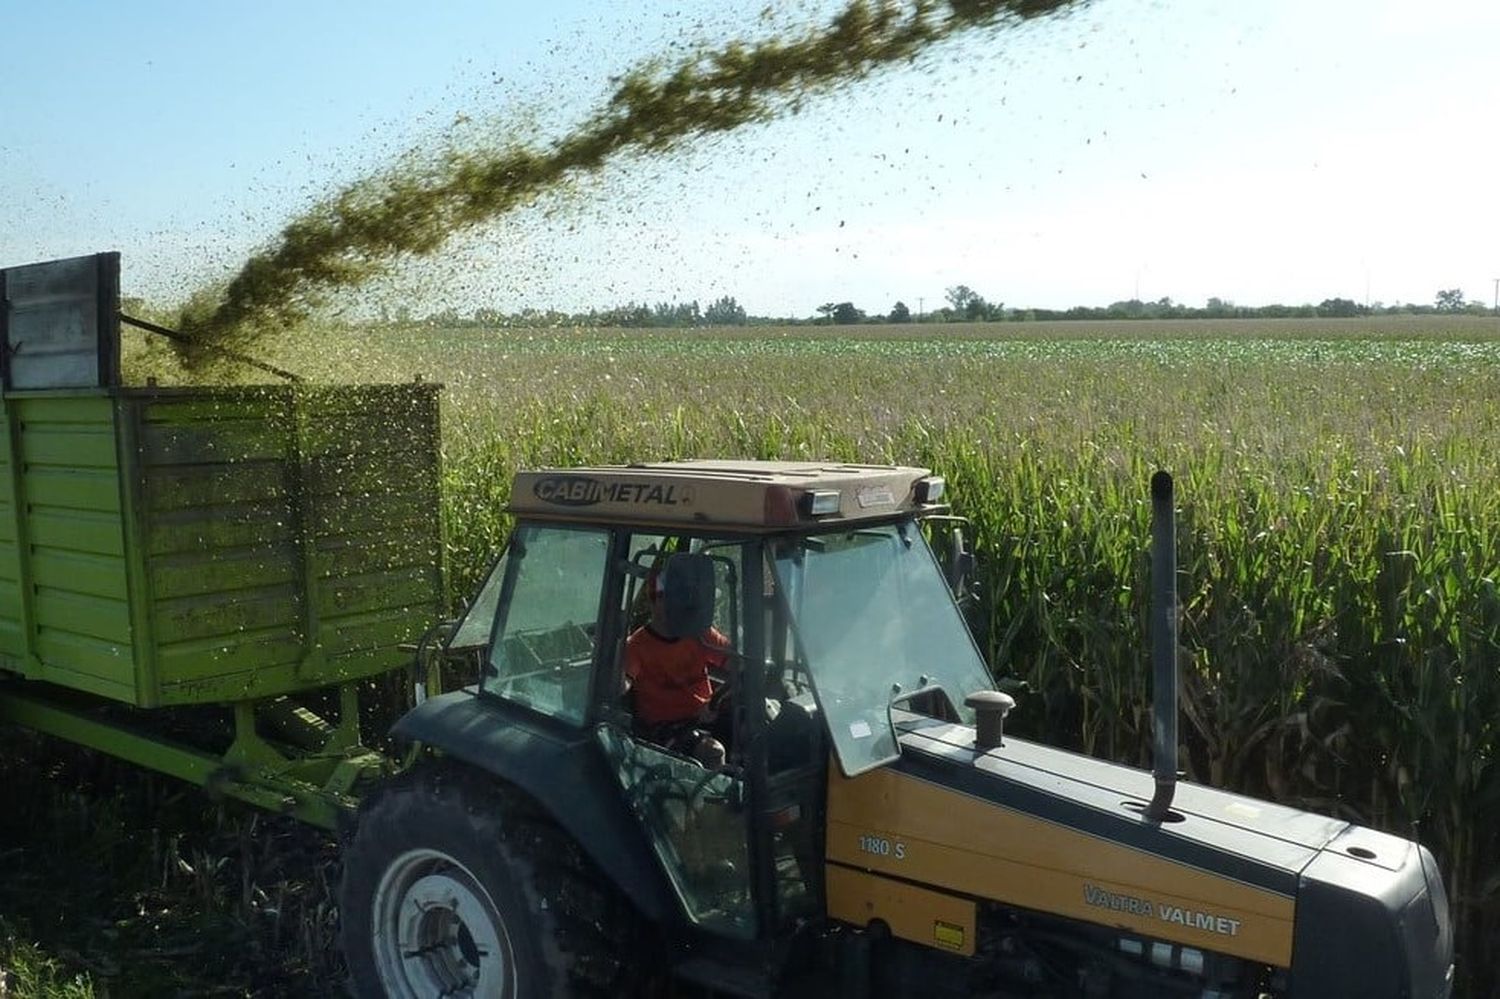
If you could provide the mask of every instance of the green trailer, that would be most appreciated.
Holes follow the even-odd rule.
[[[362,745],[358,726],[360,686],[411,662],[410,646],[444,611],[438,484],[438,388],[431,384],[335,386],[166,387],[120,383],[117,253],[0,270],[0,650],[0,716],[330,827],[360,780],[390,765]]]

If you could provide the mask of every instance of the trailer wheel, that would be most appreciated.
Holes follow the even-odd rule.
[[[454,767],[428,766],[396,778],[362,804],[355,836],[346,851],[339,894],[342,945],[357,995],[398,999],[461,996],[489,999],[544,999],[555,996],[627,995],[634,991],[635,971],[626,959],[631,920],[625,903],[606,889],[572,839],[516,795],[496,787],[493,779]]]

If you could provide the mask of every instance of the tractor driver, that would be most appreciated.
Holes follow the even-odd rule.
[[[726,764],[725,746],[707,730],[716,719],[718,710],[709,671],[723,669],[728,659],[729,639],[711,624],[713,601],[712,565],[705,560],[693,566],[689,557],[675,556],[660,573],[653,573],[645,582],[651,611],[650,621],[630,634],[625,643],[624,680],[631,700],[636,735],[674,752],[693,758],[708,769],[720,769]]]

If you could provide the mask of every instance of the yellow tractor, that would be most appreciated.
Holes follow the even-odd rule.
[[[525,472],[513,484],[511,542],[445,643],[447,656],[478,663],[476,685],[424,700],[395,729],[423,748],[421,763],[362,798],[347,852],[340,901],[345,949],[358,990],[372,996],[728,995],[1201,997],[1445,997],[1452,991],[1452,936],[1441,874],[1422,845],[1349,823],[1177,780],[1175,547],[1171,477],[1154,478],[1153,631],[1156,754],[1154,775],[1005,735],[1002,725],[1013,699],[996,689],[953,595],[965,571],[962,551],[936,556],[928,536],[952,537],[942,480],[925,469],[808,463],[687,462]],[[642,627],[671,642],[718,635],[705,668],[712,698],[699,735],[724,749],[723,765],[712,765],[643,724],[626,651]]]

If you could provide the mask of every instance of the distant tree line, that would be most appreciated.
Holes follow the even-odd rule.
[[[1364,304],[1340,297],[1326,299],[1317,304],[1244,306],[1213,296],[1201,307],[1189,306],[1166,297],[1154,301],[1122,300],[1103,306],[1077,306],[1067,309],[1009,308],[962,284],[947,288],[943,305],[914,313],[905,301],[898,301],[885,313],[870,313],[849,301],[827,301],[817,306],[812,316],[796,317],[753,316],[732,296],[725,295],[702,307],[697,300],[685,302],[634,303],[577,313],[528,309],[513,314],[483,307],[465,315],[452,308],[417,316],[407,309],[381,313],[380,320],[400,324],[420,322],[447,327],[557,326],[647,328],[691,328],[757,325],[837,325],[1095,320],[1342,318],[1379,315],[1491,315],[1496,311],[1481,301],[1467,299],[1460,288],[1438,290],[1432,303]]]
[[[466,314],[451,307],[434,312],[419,314],[408,308],[380,309],[379,322],[394,324],[424,323],[444,327],[564,326],[646,328],[683,328],[781,323],[787,320],[750,316],[733,296],[723,296],[705,306],[694,300],[685,302],[633,303],[575,313],[553,310],[524,309],[514,313],[483,307]]]

